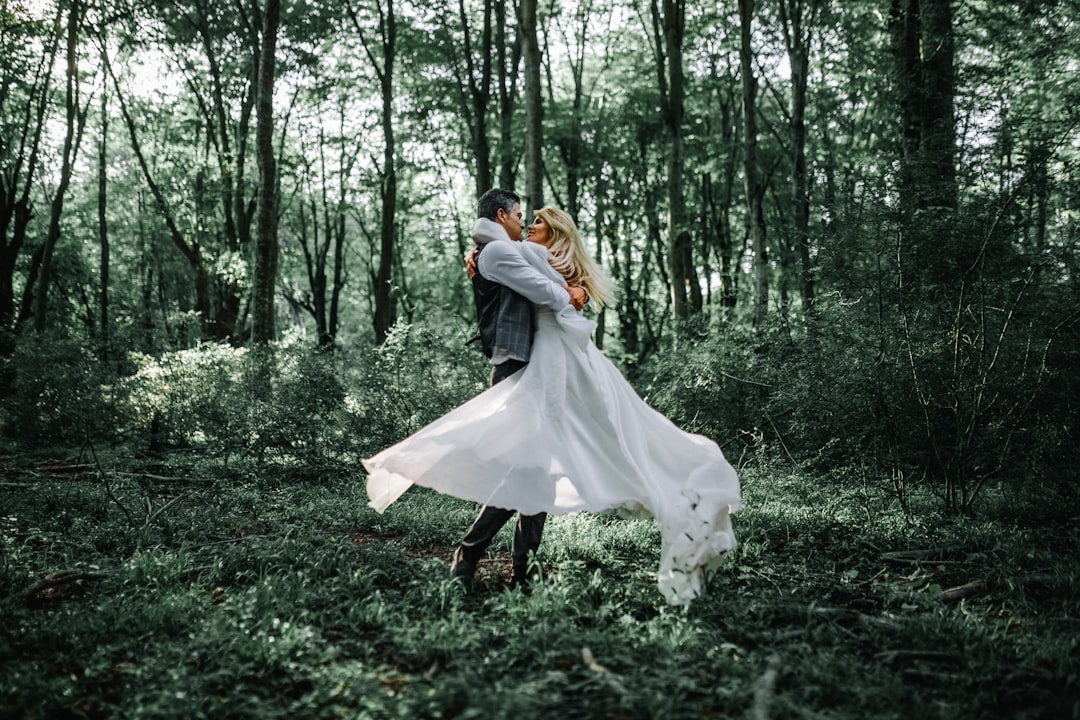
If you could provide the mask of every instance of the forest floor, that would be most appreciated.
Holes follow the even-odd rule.
[[[381,516],[366,508],[362,482],[333,469],[246,465],[177,454],[152,464],[74,455],[0,457],[0,718],[838,718],[1080,718],[1080,530],[1075,509],[1055,508],[1059,524],[1038,523],[1039,511],[984,512],[975,518],[948,518],[925,510],[905,516],[882,488],[825,483],[800,471],[746,468],[741,472],[746,508],[734,517],[740,546],[710,578],[706,594],[687,608],[667,606],[654,583],[660,539],[653,522],[600,513],[550,518],[541,553],[544,576],[529,594],[507,588],[510,527],[499,537],[471,593],[448,579],[448,555],[475,515],[476,505],[415,488]],[[1020,507],[999,496],[995,507]]]

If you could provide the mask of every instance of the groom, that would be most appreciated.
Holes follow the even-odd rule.
[[[472,278],[474,299],[483,351],[493,365],[491,385],[499,383],[527,365],[532,347],[533,323],[532,305],[536,304],[558,312],[569,304],[580,311],[586,298],[584,289],[560,286],[529,265],[521,253],[522,213],[519,196],[510,191],[495,188],[483,193],[478,204],[478,219],[472,234],[479,247],[475,257],[476,271]],[[514,514],[515,510],[485,506],[455,552],[451,568],[451,576],[469,585],[478,564],[496,534]],[[513,546],[513,586],[528,586],[528,555],[538,550],[546,517],[545,512],[534,515],[518,515]]]

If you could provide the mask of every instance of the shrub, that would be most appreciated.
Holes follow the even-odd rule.
[[[103,388],[107,376],[105,370],[79,337],[55,334],[28,334],[21,338],[11,358],[5,361],[5,383],[11,388],[0,400],[0,418],[6,434],[31,445],[59,441],[77,445],[88,438],[111,437],[117,421],[117,409]]]
[[[345,399],[348,417],[345,439],[359,456],[367,456],[399,441],[485,389],[490,372],[483,355],[458,337],[445,337],[426,325],[398,323],[382,347],[353,356],[347,370],[348,394]]]

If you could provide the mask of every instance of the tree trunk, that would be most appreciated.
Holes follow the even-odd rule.
[[[278,248],[276,166],[273,144],[273,101],[276,45],[280,19],[280,0],[266,0],[263,16],[263,26],[258,73],[256,101],[256,152],[259,170],[259,181],[257,211],[257,232],[251,306],[251,341],[257,345],[264,345],[275,339],[275,305],[274,301]]]
[[[380,239],[377,270],[372,275],[374,303],[373,327],[377,344],[383,344],[396,320],[396,306],[392,284],[392,276],[395,265],[397,187],[395,138],[393,120],[393,79],[397,31],[393,0],[385,0],[385,9],[382,0],[376,4],[379,15],[378,29],[382,59],[381,66],[371,47],[350,2],[346,6],[356,31],[380,83],[382,103],[381,121],[384,139],[384,149],[380,191],[381,211]]]
[[[525,149],[526,180],[525,203],[523,210],[528,218],[534,210],[544,205],[542,184],[543,178],[542,149],[543,139],[543,110],[541,92],[541,56],[538,42],[537,13],[537,0],[520,0],[519,11],[519,21],[523,42],[525,65],[525,94],[526,116]]]
[[[965,246],[966,234],[955,232],[954,215],[958,199],[955,169],[955,119],[953,115],[954,74],[950,0],[892,0],[889,26],[902,133],[899,179],[899,233],[898,260],[907,279],[906,287],[916,294],[954,287],[957,266],[969,264],[969,255],[975,249]]]
[[[583,141],[582,125],[585,94],[584,79],[584,70],[588,55],[589,24],[592,17],[592,2],[577,6],[575,14],[579,27],[574,39],[574,45],[569,63],[573,82],[573,89],[569,119],[570,128],[568,133],[559,133],[557,144],[566,174],[566,204],[564,209],[574,218],[579,218],[583,175],[587,149]],[[550,104],[555,107],[554,86],[551,80],[549,63],[549,78],[548,95]],[[567,47],[567,52],[571,53],[571,48]]]
[[[814,20],[821,0],[810,0],[809,18],[804,18],[804,0],[781,0],[779,6],[791,71],[791,108],[790,131],[792,146],[792,185],[793,231],[792,244],[798,256],[800,267],[800,288],[803,312],[808,314],[812,311],[814,299],[814,279],[810,253],[809,225],[808,175],[806,152],[806,112],[810,46]]]
[[[381,78],[383,106],[382,123],[384,138],[383,183],[381,197],[382,204],[379,266],[376,278],[375,301],[375,330],[377,344],[383,344],[396,319],[396,305],[392,294],[391,275],[394,264],[395,244],[396,184],[395,141],[393,121],[393,73],[396,38],[396,22],[392,0],[387,0],[387,8],[383,38],[384,62]]]
[[[955,211],[959,202],[955,168],[956,146],[956,126],[954,106],[955,84],[954,49],[951,0],[922,0],[921,11],[923,22],[922,42],[923,54],[924,101],[922,157],[927,170],[926,177],[929,182],[927,206]]]
[[[250,259],[255,251],[253,242],[258,185],[257,177],[250,195],[244,179],[255,99],[262,26],[263,7],[257,2],[238,3],[227,13],[212,0],[191,0],[185,3],[169,5],[176,10],[162,17],[169,25],[171,41],[187,47],[190,42],[200,48],[205,65],[189,61],[187,83],[197,100],[196,104],[206,127],[218,174],[207,183],[208,194],[217,200],[217,214],[208,214],[209,224],[202,224],[200,233],[193,233],[195,243],[212,248],[210,254],[222,263],[228,262],[228,255]],[[208,337],[225,340],[235,335],[244,293],[244,282],[231,273],[220,273],[208,278],[211,306],[204,330]]]
[[[344,188],[342,192],[334,237],[333,281],[331,291],[328,325],[327,347],[331,345],[336,341],[339,324],[339,312],[341,292],[344,286],[344,252],[346,233],[346,219],[344,211]],[[344,177],[341,184],[344,185]]]
[[[894,65],[894,75],[899,101],[902,131],[901,160],[901,207],[907,213],[934,208],[954,211],[959,198],[955,172],[956,134],[954,111],[955,77],[951,0],[892,0],[889,26]]]
[[[751,45],[751,32],[754,9],[754,0],[738,0],[741,32],[740,54],[743,96],[744,146],[744,177],[748,209],[748,229],[751,235],[755,267],[755,301],[753,319],[754,327],[758,329],[763,324],[768,312],[769,280],[769,263],[763,207],[764,191],[759,176],[757,153],[756,100],[757,82],[753,72],[753,53]]]
[[[921,131],[920,113],[922,106],[922,97],[920,59],[920,19],[918,9],[919,0],[892,0],[890,23],[890,36],[894,65],[894,82],[896,87],[901,119],[901,151],[900,190],[902,210],[914,209],[919,204],[916,199],[917,179],[917,161],[919,154]]]
[[[49,102],[52,73],[60,42],[60,32],[53,32],[50,37],[37,70],[27,89],[28,99],[23,108],[23,126],[28,132],[22,133],[11,165],[5,165],[0,174],[0,357],[10,357],[15,349],[15,338],[18,322],[30,315],[25,293],[31,291],[40,262],[36,253],[24,287],[24,298],[20,310],[16,309],[14,276],[32,215],[31,198],[41,139],[45,125],[45,117]],[[59,26],[63,11],[58,6],[55,25]],[[13,148],[5,148],[9,153]]]
[[[659,50],[660,40],[657,36],[661,102],[661,106],[668,137],[668,215],[669,269],[671,281],[672,304],[675,317],[684,318],[702,309],[702,300],[693,257],[692,238],[685,200],[684,167],[685,159],[683,124],[685,112],[685,77],[683,65],[683,47],[686,7],[685,0],[663,0],[663,16],[662,20],[663,52]],[[656,17],[658,10],[654,0],[652,7],[655,28],[660,22]]]
[[[491,97],[492,57],[488,50],[492,44],[492,0],[484,0],[480,50],[481,54],[481,63],[478,77],[470,34],[470,27],[465,0],[459,0],[459,14],[463,38],[463,54],[465,73],[459,83],[463,94],[467,92],[470,106],[470,130],[475,168],[476,198],[480,197],[491,186],[492,180],[490,144],[488,138],[488,105]]]
[[[103,356],[108,356],[110,340],[109,286],[110,278],[110,253],[107,218],[107,152],[108,116],[107,93],[104,82],[101,94],[101,134],[99,146],[98,169],[98,228],[100,251],[100,295],[99,300],[101,333],[100,344]]]
[[[383,344],[396,320],[396,306],[392,284],[392,276],[395,265],[396,239],[396,211],[397,191],[395,138],[393,120],[393,79],[397,31],[393,0],[380,1],[375,4],[378,12],[378,31],[380,43],[381,65],[375,55],[351,2],[346,2],[346,9],[380,84],[382,104],[381,121],[384,139],[384,149],[380,191],[381,209],[381,221],[377,269],[371,274],[373,301],[373,327],[377,344]]]
[[[75,156],[85,114],[80,115],[78,107],[77,48],[78,31],[81,20],[81,10],[77,0],[72,0],[68,11],[67,32],[67,63],[65,100],[66,122],[59,183],[51,205],[50,219],[39,272],[34,315],[34,328],[38,333],[45,331],[47,324],[48,294],[51,278],[53,252],[60,236],[60,224],[66,191],[70,183]]]
[[[506,0],[494,0],[496,57],[498,77],[499,112],[500,132],[499,155],[499,186],[509,190],[514,188],[516,171],[516,152],[513,140],[513,117],[517,85],[513,79],[517,77],[522,51],[521,34],[516,34],[512,45],[510,62],[507,66],[506,27],[507,23]]]
[[[709,140],[728,150],[724,153],[720,176],[714,179],[710,172],[702,173],[702,201],[706,208],[706,221],[710,226],[714,244],[707,251],[714,252],[719,269],[719,306],[732,309],[737,303],[737,285],[734,264],[734,247],[731,223],[731,214],[737,165],[737,155],[736,88],[732,85],[725,85],[725,90],[718,93],[717,104],[719,133],[717,138],[713,131],[714,122],[709,124]],[[719,72],[714,68],[714,75],[719,76]]]
[[[606,232],[607,212],[607,188],[602,172],[597,172],[595,180],[595,206],[594,224],[597,243],[595,258],[598,264],[603,265],[603,238]],[[602,350],[604,343],[606,313],[606,306],[598,313],[596,328],[593,339],[597,348]]]

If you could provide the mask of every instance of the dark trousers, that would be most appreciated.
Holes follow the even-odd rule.
[[[452,574],[459,577],[471,577],[494,537],[514,514],[515,510],[485,506],[455,552],[452,567]],[[524,580],[527,575],[529,554],[537,551],[541,542],[546,513],[541,513],[534,515],[518,515],[513,546],[513,574],[515,580]],[[515,360],[509,360],[493,368],[491,384],[495,385],[524,367],[526,362]]]

